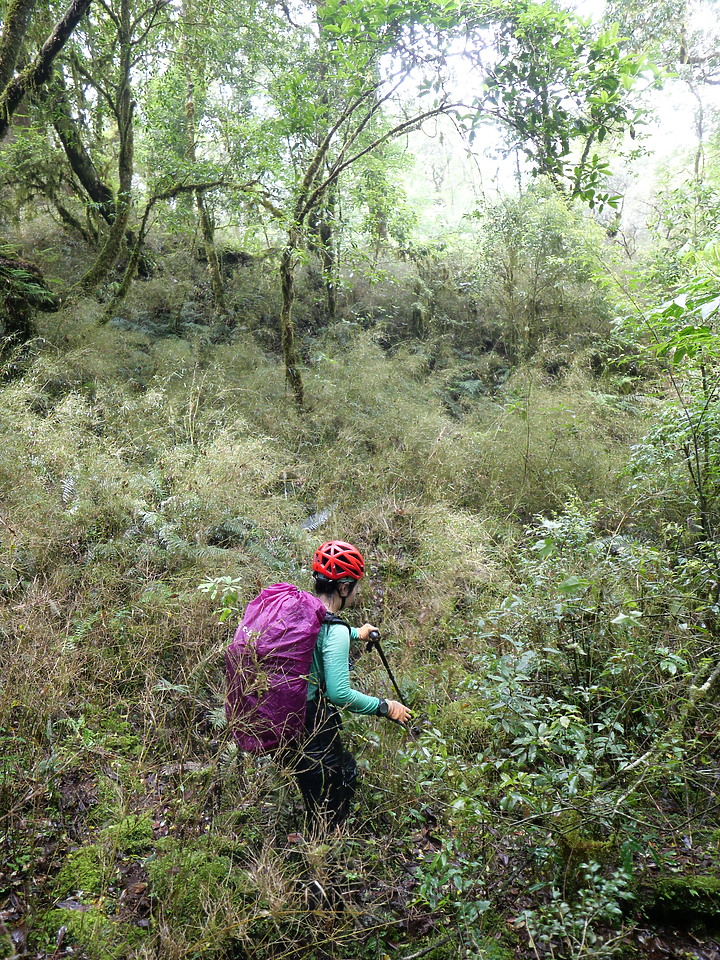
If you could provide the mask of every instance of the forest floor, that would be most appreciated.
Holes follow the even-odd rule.
[[[386,333],[341,323],[305,338],[307,409],[300,413],[288,395],[271,331],[239,329],[219,335],[188,308],[164,314],[131,302],[118,322],[97,326],[98,304],[88,299],[44,318],[39,339],[8,360],[0,393],[2,618],[0,718],[0,957],[151,958],[486,960],[720,958],[720,804],[718,800],[717,569],[688,520],[691,499],[681,467],[670,461],[661,430],[668,385],[651,362],[634,373],[597,363],[598,344],[564,352],[559,366],[552,345],[510,373],[440,339],[389,343]],[[368,718],[347,718],[346,737],[361,766],[362,782],[352,819],[338,835],[308,836],[292,779],[272,762],[239,756],[225,723],[223,653],[242,609],[261,586],[283,579],[309,587],[308,560],[320,538],[356,541],[369,561],[358,618],[376,623],[417,719],[415,736]],[[354,682],[367,692],[387,692],[387,678],[373,654],[358,652]],[[148,328],[147,317],[169,318],[171,328]]]

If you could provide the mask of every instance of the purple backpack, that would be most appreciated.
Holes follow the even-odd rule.
[[[320,600],[290,584],[281,583],[266,588],[249,604],[225,655],[227,682],[226,713],[234,738],[242,750],[252,753],[263,753],[291,742],[300,736],[304,727],[309,670],[317,639],[327,611]]]

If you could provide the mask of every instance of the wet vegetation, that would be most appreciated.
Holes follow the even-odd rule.
[[[717,564],[704,524],[715,524],[712,433],[700,438],[710,446],[704,515],[687,452],[695,421],[679,419],[672,380],[683,376],[682,403],[703,403],[697,374],[649,351],[629,328],[610,330],[607,294],[590,280],[583,329],[545,335],[522,360],[502,341],[512,333],[506,320],[492,348],[471,349],[488,321],[460,314],[459,331],[430,328],[424,338],[408,338],[401,299],[413,277],[388,275],[346,295],[346,315],[328,327],[303,331],[307,409],[298,412],[273,345],[273,286],[263,287],[264,263],[228,285],[248,320],[221,336],[203,297],[203,267],[187,262],[183,281],[148,280],[128,302],[124,318],[98,328],[94,301],[82,300],[38,320],[42,335],[8,354],[3,390],[3,690],[2,699],[3,913],[7,955],[22,946],[36,955],[135,956],[407,956],[434,944],[438,956],[611,956],[642,951],[643,932],[670,913],[700,941],[717,916]],[[308,587],[308,560],[318,538],[343,535],[359,543],[371,562],[361,614],[377,623],[417,720],[411,732],[364,718],[348,720],[349,737],[363,767],[363,785],[351,823],[337,836],[304,837],[301,805],[290,776],[272,762],[239,756],[225,727],[222,653],[243,605],[263,585],[283,578]],[[388,686],[380,663],[359,651],[355,682],[372,692]],[[473,297],[448,267],[432,293],[470,310]],[[394,297],[400,302],[392,317],[356,319],[359,311]],[[243,306],[254,290],[255,322]],[[312,880],[331,892],[317,900]]]
[[[620,188],[633,192],[632,169],[616,188],[590,145],[641,121],[625,94],[658,78],[618,36],[651,43],[655,63],[671,63],[671,39],[631,4],[611,5],[620,29],[599,40],[567,15],[526,4],[488,8],[459,24],[496,51],[482,109],[509,123],[511,146],[531,159],[518,188],[475,197],[452,228],[429,230],[427,209],[411,199],[411,146],[397,114],[381,118],[385,56],[411,37],[400,72],[418,69],[417,50],[447,51],[459,13],[420,3],[409,12],[328,3],[310,24],[263,4],[243,13],[243,56],[229,43],[232,3],[210,24],[190,0],[178,12],[160,3],[134,14],[127,2],[33,16],[31,4],[1,4],[0,97],[30,77],[54,23],[67,29],[53,84],[2,116],[10,131],[0,145],[0,670],[0,957],[288,960],[292,958],[520,960],[720,956],[719,630],[720,620],[719,216],[717,132],[701,129],[698,150],[668,161],[653,180],[652,215],[639,226],[621,213]],[[240,755],[226,726],[223,654],[244,606],[265,585],[284,580],[310,587],[309,561],[318,542],[334,537],[356,542],[369,564],[356,617],[375,623],[414,718],[412,728],[349,715],[344,730],[363,774],[352,817],[342,829],[318,836],[307,830],[294,780],[277,761]],[[587,116],[533,115],[526,95],[543,67],[589,104]],[[391,692],[377,654],[357,649],[353,683],[370,694]],[[695,90],[714,75],[712,53],[683,61]],[[607,85],[603,115],[584,69]],[[441,95],[424,113],[443,118],[452,108]],[[435,218],[453,182],[439,176]]]

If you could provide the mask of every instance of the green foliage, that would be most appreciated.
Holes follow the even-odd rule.
[[[656,255],[680,261],[684,253],[703,245],[708,240],[717,237],[720,232],[720,171],[713,150],[709,149],[703,176],[699,177],[694,170],[688,169],[695,158],[690,159],[682,170],[674,166],[662,171],[659,178],[657,204],[651,226],[658,238],[659,248]]]
[[[711,567],[716,567],[714,544],[718,517],[718,499],[720,487],[718,439],[720,435],[718,416],[718,371],[717,326],[719,309],[717,248],[713,243],[696,256],[695,276],[687,280],[672,298],[633,321],[649,338],[649,349],[667,363],[674,395],[665,406],[654,427],[636,448],[631,462],[638,487],[656,488],[659,480],[672,491],[677,513],[668,518],[674,521],[690,514],[704,545],[701,549]]]
[[[673,66],[681,57],[681,36],[687,44],[687,15],[689,6],[685,0],[667,0],[649,6],[636,0],[610,0],[605,11],[605,21],[609,24],[615,24],[628,42],[644,50],[650,49],[663,62]]]
[[[597,226],[570,206],[548,184],[539,184],[520,197],[509,197],[480,209],[477,215],[482,228],[479,240],[479,269],[472,288],[477,301],[484,300],[483,319],[502,323],[494,345],[514,360],[528,358],[540,350],[543,340],[549,344],[549,350],[557,358],[559,346],[571,338],[605,338],[609,331],[609,305],[602,289],[595,281],[602,252],[603,239]]]
[[[156,338],[140,329],[92,328],[93,306],[86,301],[63,311],[45,333],[54,346],[29,356],[24,373],[0,390],[4,647],[0,775],[7,816],[0,835],[10,891],[22,883],[36,918],[34,948],[46,951],[63,925],[70,945],[90,956],[157,955],[339,956],[368,958],[395,948],[407,956],[428,949],[504,956],[532,936],[539,955],[608,956],[624,946],[617,910],[635,924],[632,882],[641,887],[656,862],[671,869],[693,856],[717,856],[711,774],[717,764],[712,607],[697,589],[699,554],[677,550],[687,530],[668,526],[682,492],[681,471],[653,474],[673,487],[674,504],[653,494],[660,525],[637,507],[647,478],[621,472],[637,434],[660,422],[660,401],[621,391],[620,373],[639,391],[645,382],[631,372],[587,374],[586,355],[569,348],[580,314],[562,330],[565,366],[550,371],[561,350],[540,340],[531,362],[519,367],[495,352],[503,374],[437,311],[426,340],[389,345],[383,329],[343,324],[306,340],[308,411],[300,417],[287,396],[278,360],[244,331]],[[239,755],[223,727],[223,651],[242,607],[261,585],[285,578],[307,587],[309,557],[320,538],[355,540],[369,559],[359,618],[377,623],[416,718],[412,733],[362,716],[348,721],[345,732],[364,773],[352,819],[336,837],[310,837],[287,769]],[[535,274],[546,296],[597,295],[586,331],[604,331],[604,303],[592,284],[594,237],[582,244],[583,224],[545,190],[503,207],[492,243],[522,251],[524,284]],[[715,348],[699,328],[715,323],[699,294],[663,327],[668,348],[652,362],[688,370]],[[406,268],[429,292],[461,297],[447,274],[432,287],[444,250]],[[378,660],[358,650],[356,685],[370,692],[387,692]],[[149,282],[148,310],[161,303],[176,318],[183,297]],[[43,911],[60,897],[71,898],[84,909]],[[508,922],[527,909],[512,945]],[[399,270],[393,295],[399,303],[407,290]],[[328,901],[313,902],[315,879],[328,892]],[[128,314],[144,309],[140,284]],[[677,849],[691,825],[694,848]]]
[[[408,157],[400,151],[396,145],[390,144],[375,152],[359,163],[349,172],[347,194],[352,203],[352,208],[362,212],[360,228],[377,248],[382,244],[392,241],[402,245],[408,243],[416,217],[408,202],[403,177],[410,163]]]
[[[454,917],[461,925],[478,926],[482,916],[490,907],[491,900],[477,898],[487,892],[483,883],[479,878],[483,867],[482,860],[476,860],[464,850],[459,840],[448,840],[443,843],[440,850],[419,870],[418,902],[433,911],[440,910]]]
[[[0,182],[3,186],[4,202],[8,204],[8,211],[26,209],[37,215],[37,206],[45,198],[50,200],[57,199],[68,190],[68,179],[62,156],[47,135],[44,122],[38,120],[18,129],[12,141],[4,144],[0,157]]]
[[[624,871],[618,871],[609,879],[603,878],[598,863],[585,864],[584,886],[575,903],[565,902],[558,890],[553,891],[551,901],[541,909],[523,911],[516,922],[526,930],[532,946],[540,955],[561,956],[569,958],[608,958],[617,956],[619,947],[624,939],[623,933],[606,935],[608,924],[616,928],[621,926],[624,904],[635,897],[629,889],[628,876]]]
[[[166,188],[184,179],[204,180],[204,176],[188,158],[188,144],[189,138],[185,113],[188,93],[187,82],[181,62],[175,62],[162,74],[152,78],[147,89],[147,100],[144,116],[146,131],[143,140],[143,159],[153,176],[152,186],[156,189]],[[178,200],[179,206],[187,211],[191,199]]]
[[[712,18],[713,4],[689,3],[685,0],[666,0],[650,5],[638,0],[611,0],[605,8],[604,22],[616,25],[631,47],[649,53],[653,60],[681,78],[695,91],[702,91],[704,85],[716,83],[719,69],[718,38],[715,24]]]
[[[221,577],[208,580],[198,585],[198,590],[206,594],[215,602],[220,602],[220,606],[215,612],[221,624],[233,617],[237,620],[240,618],[240,592],[241,582],[238,578],[228,577]]]
[[[607,160],[595,145],[627,128],[634,137],[635,126],[643,120],[643,111],[638,109],[632,91],[637,81],[649,67],[642,57],[628,52],[615,27],[597,35],[571,15],[548,4],[516,3],[509,8],[496,40],[498,59],[490,70],[486,81],[488,109],[510,130],[510,142],[529,157],[535,174],[546,174],[555,182],[568,180],[570,194],[581,198],[601,211],[606,204],[616,206],[620,198],[611,194],[604,185],[609,169]],[[580,161],[573,161],[574,149],[578,149]]]

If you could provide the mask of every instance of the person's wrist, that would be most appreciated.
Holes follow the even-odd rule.
[[[376,716],[387,718],[389,714],[389,706],[387,700],[381,699],[379,702],[376,712]]]

